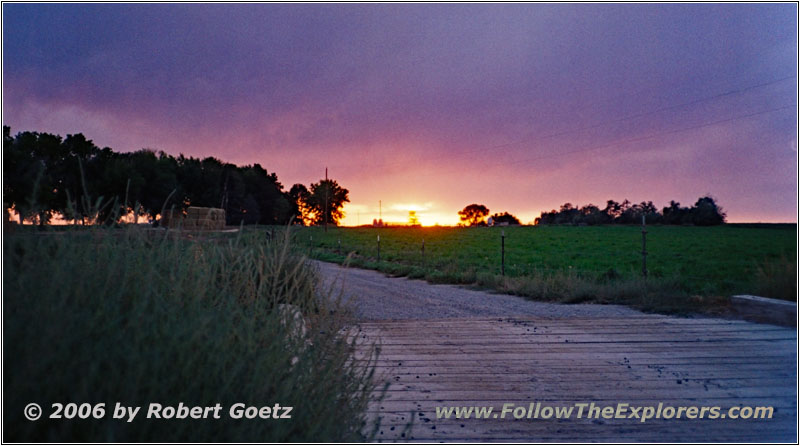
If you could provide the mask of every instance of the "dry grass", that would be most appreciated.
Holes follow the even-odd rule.
[[[371,363],[350,361],[355,346],[342,335],[343,322],[316,278],[316,273],[283,237],[269,243],[257,234],[244,234],[233,238],[200,241],[144,235],[134,230],[96,229],[46,237],[28,233],[6,234],[4,244],[4,442],[327,442],[368,440],[365,412],[373,388]],[[23,418],[23,407],[32,401],[40,404],[48,415],[52,403],[106,403],[107,412],[117,402],[130,406],[145,406],[150,403],[208,406],[221,403],[223,408],[221,420],[146,421],[141,413],[132,424],[113,420],[108,414],[103,420],[41,420],[30,423]],[[226,415],[229,406],[238,402],[256,406],[280,404],[294,407],[291,420],[232,420]],[[300,310],[302,318],[280,316],[285,303]],[[299,320],[306,324],[306,336],[297,336]]]

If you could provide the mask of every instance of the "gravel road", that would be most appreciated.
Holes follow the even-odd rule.
[[[343,293],[343,300],[351,305],[356,317],[362,320],[421,319],[467,317],[521,316],[564,317],[572,316],[591,317],[613,317],[641,315],[638,311],[618,305],[577,304],[571,305],[531,301],[515,296],[479,291],[451,285],[435,285],[419,280],[410,280],[406,278],[391,278],[375,271],[341,267],[337,264],[314,261],[315,266],[319,269],[325,285]]]

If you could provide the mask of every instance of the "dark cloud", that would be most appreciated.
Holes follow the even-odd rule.
[[[355,201],[376,201],[378,195],[400,199],[399,188],[425,193],[426,185],[461,184],[465,172],[494,171],[490,184],[513,180],[517,206],[533,213],[564,200],[583,202],[597,189],[584,178],[609,185],[600,189],[610,198],[636,194],[655,198],[662,186],[688,197],[711,191],[723,197],[732,217],[755,218],[765,200],[785,210],[782,219],[793,219],[796,212],[796,169],[779,168],[780,178],[767,174],[779,165],[796,164],[796,111],[787,109],[719,123],[715,134],[700,125],[795,104],[797,40],[796,4],[365,5],[199,4],[3,4],[4,123],[15,128],[69,133],[81,131],[97,141],[125,151],[147,146],[198,155],[213,155],[239,163],[259,162],[276,170],[284,183],[313,180],[329,164],[351,188]],[[409,200],[436,201],[449,211],[470,200],[465,187],[431,192]],[[739,179],[745,176],[751,183],[748,194],[741,193]],[[501,200],[500,190],[485,193],[485,200]],[[535,188],[545,194],[526,202]]]

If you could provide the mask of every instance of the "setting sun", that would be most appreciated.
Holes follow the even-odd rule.
[[[346,217],[340,223],[344,226],[372,225],[373,220],[382,219],[386,225],[409,225],[409,212],[415,212],[416,217],[422,226],[452,226],[458,224],[459,220],[456,208],[451,212],[445,212],[436,207],[434,203],[419,204],[415,203],[384,203],[380,206],[377,202],[374,206],[348,203],[343,208]]]

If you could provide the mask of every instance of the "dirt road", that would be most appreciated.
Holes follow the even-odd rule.
[[[520,297],[475,290],[449,285],[433,285],[421,280],[411,280],[404,278],[390,278],[379,272],[352,268],[347,269],[333,263],[315,262],[321,273],[326,285],[343,294],[344,301],[350,303],[357,317],[362,320],[421,319],[505,316],[582,317],[611,317],[641,315],[642,313],[623,306],[586,304],[566,305],[526,300]]]
[[[796,329],[742,321],[707,318],[684,318],[647,314],[617,306],[551,304],[526,301],[520,298],[398,278],[388,278],[379,273],[319,263],[320,272],[328,284],[337,283],[361,321],[357,335],[365,344],[377,343],[381,348],[377,366],[378,378],[389,385],[385,394],[370,405],[370,419],[381,419],[379,441],[480,442],[797,442]],[[753,419],[753,411],[769,407],[771,418]],[[555,410],[573,409],[568,417],[556,417]],[[616,416],[621,404],[624,409],[621,419]],[[587,411],[591,404],[598,408],[594,414]],[[643,420],[643,414],[652,412],[651,417]]]

